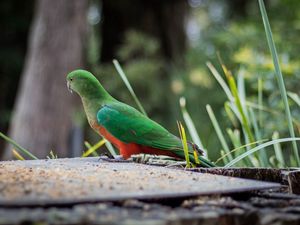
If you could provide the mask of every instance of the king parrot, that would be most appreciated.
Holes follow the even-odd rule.
[[[67,75],[67,85],[69,90],[77,92],[81,98],[83,105],[89,124],[95,131],[106,139],[119,149],[120,154],[124,159],[128,159],[133,154],[138,154],[143,153],[147,154],[164,155],[170,156],[179,159],[184,159],[184,153],[181,139],[172,134],[160,125],[143,114],[134,108],[115,99],[106,91],[94,75],[87,71],[83,70],[75,70]],[[216,166],[208,160],[200,156],[203,152],[194,144],[189,142],[188,144],[190,160],[195,163],[197,162],[194,157],[194,149],[198,152],[199,161],[201,166],[206,167]]]

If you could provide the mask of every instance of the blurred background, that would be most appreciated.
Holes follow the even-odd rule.
[[[257,96],[257,80],[262,79],[264,105],[284,111],[280,98],[257,1],[245,0],[150,0],[146,1],[134,0],[75,0],[71,1],[49,0],[24,1],[6,0],[0,2],[0,20],[2,31],[0,38],[0,131],[8,135],[37,156],[43,158],[52,150],[60,157],[79,156],[82,152],[85,139],[94,144],[100,138],[89,128],[78,96],[71,95],[66,88],[65,75],[76,68],[84,68],[94,73],[113,96],[131,105],[136,106],[124,84],[118,75],[112,63],[113,58],[119,60],[136,94],[150,117],[160,123],[174,133],[178,134],[176,120],[183,120],[178,100],[183,95],[187,101],[187,109],[191,116],[201,139],[211,158],[219,158],[221,146],[205,109],[206,103],[211,105],[222,128],[233,126],[225,115],[224,104],[226,96],[207,68],[206,61],[212,62],[219,71],[218,52],[224,63],[236,76],[242,71],[247,91],[247,98],[256,102]],[[265,2],[273,31],[281,62],[287,89],[299,94],[300,62],[299,58],[300,44],[300,2],[296,0],[274,0]],[[263,114],[264,120],[262,137],[269,137],[275,129],[283,135],[288,134],[287,124],[276,114]],[[10,146],[0,139],[1,158],[7,159],[12,157]],[[293,115],[299,115],[299,107],[292,110]]]

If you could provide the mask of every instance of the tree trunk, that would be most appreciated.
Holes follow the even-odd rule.
[[[66,87],[66,83],[65,78],[67,73],[74,69],[83,67],[84,63],[84,42],[86,31],[86,16],[88,4],[88,0],[75,0],[71,1],[53,0],[41,0],[37,2],[36,12],[29,40],[29,47],[16,101],[14,115],[12,119],[9,134],[18,143],[29,150],[38,157],[45,157],[51,149],[61,157],[68,156],[68,140],[72,125],[71,114],[74,110],[77,98],[71,96]],[[6,151],[5,158],[11,158],[11,148],[7,147]]]

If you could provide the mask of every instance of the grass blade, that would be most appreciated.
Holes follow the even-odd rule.
[[[258,105],[261,109],[263,106],[263,82],[262,78],[259,77],[258,80]],[[261,128],[263,123],[262,120],[262,110],[259,109],[258,116],[259,125]]]
[[[245,87],[244,72],[241,68],[238,73],[237,80],[237,86],[238,94],[241,104],[243,111],[244,112],[247,119],[249,122],[248,108],[247,110],[246,103],[246,92]]]
[[[189,157],[188,146],[186,137],[185,130],[181,122],[177,121],[179,131],[183,147],[184,155],[185,155],[186,165],[187,168],[191,168],[191,165]]]
[[[288,92],[288,96],[300,107],[300,98],[298,94],[292,92]],[[294,123],[296,125],[299,135],[300,133],[300,125],[298,121],[294,118],[292,118]]]
[[[248,143],[252,143],[255,141],[254,136],[251,130],[251,124],[248,118],[246,111],[247,111],[245,106],[244,108],[243,105],[240,94],[238,89],[234,78],[230,71],[227,68],[222,62],[221,58],[219,57],[223,71],[228,81],[230,89],[234,99],[231,102],[232,109],[236,114],[237,118],[239,119],[242,126],[242,129],[244,136],[246,144]],[[253,166],[258,166],[257,164],[258,160],[252,155],[250,157],[246,159],[247,163],[247,165],[249,164]],[[247,150],[249,150],[251,146],[247,146]]]
[[[222,77],[213,65],[209,62],[206,63],[206,64],[209,69],[222,88],[230,101],[234,101],[232,100],[234,99],[228,86]]]
[[[194,143],[200,147],[204,152],[204,156],[207,156],[207,152],[205,148],[204,148],[202,143],[195,126],[186,108],[186,99],[183,97],[181,97],[179,101],[183,117],[184,120],[188,130]]]
[[[254,137],[251,130],[249,120],[245,109],[243,106],[242,101],[239,94],[235,80],[231,73],[226,67],[223,63],[222,66],[222,67],[225,74],[228,80],[229,86],[232,94],[234,98],[234,102],[238,110],[241,117],[241,122],[243,129],[249,140],[249,142],[255,142]]]
[[[114,58],[113,63],[121,78],[125,84],[127,88],[132,96],[138,107],[143,114],[147,116],[147,115],[146,111],[145,111],[137,97],[126,76],[118,61],[115,59]]]
[[[235,129],[234,132],[232,129],[228,128],[226,129],[228,136],[229,136],[234,147],[235,148],[239,147],[240,145],[241,147],[241,143],[240,134],[239,130]]]
[[[260,106],[252,102],[247,101],[246,103],[248,107],[250,107],[254,109],[261,110],[272,114],[277,116],[284,117],[285,115],[279,111],[273,110],[264,106]],[[300,122],[296,119],[293,117],[292,118],[292,122],[293,122],[295,126],[300,127]]]
[[[91,153],[95,151],[99,148],[104,144],[105,144],[106,140],[104,139],[101,140],[97,143],[82,154],[82,157],[86,157],[90,155]]]
[[[26,160],[24,158],[19,152],[14,149],[12,149],[12,152],[14,156],[17,160]]]
[[[31,153],[26,149],[22,147],[13,140],[7,136],[5,135],[1,132],[0,133],[0,137],[1,137],[6,141],[13,145],[16,149],[17,150],[23,153],[23,154],[28,156],[29,158],[34,159],[39,159]]]
[[[223,162],[225,166],[228,162],[229,164],[228,157],[227,158],[228,154],[226,154],[224,150],[221,150],[220,153],[221,157],[215,162],[216,165],[219,161],[219,159],[223,161]]]
[[[106,140],[105,144],[106,146],[106,147],[112,156],[114,156],[118,155],[115,150],[111,143],[110,142]]]
[[[242,120],[241,116],[235,104],[233,103],[235,102],[229,102],[228,106],[229,106],[231,110],[239,121],[243,121]],[[239,124],[239,122],[237,126],[238,128]]]
[[[86,147],[88,149],[92,148],[92,145],[87,141],[85,141],[84,144]],[[91,154],[96,157],[99,156],[96,151],[93,151]]]
[[[274,149],[276,158],[277,159],[279,163],[279,167],[282,168],[284,168],[285,164],[283,155],[282,151],[281,146],[279,143],[275,143],[274,145]],[[279,133],[276,131],[275,131],[272,136],[273,141],[274,140],[279,139]]]
[[[300,98],[298,94],[291,92],[289,92],[287,93],[290,98],[300,107]]]
[[[252,122],[256,139],[259,140],[261,139],[261,133],[258,127],[257,120],[254,112],[252,108],[249,108],[250,115]],[[259,160],[260,164],[264,167],[267,167],[269,163],[267,155],[265,151],[265,149],[261,149],[263,150],[259,151]]]
[[[50,159],[57,159],[58,158],[57,154],[55,154],[52,150],[48,153],[50,154],[45,158]]]
[[[261,139],[263,140],[255,141],[255,142],[240,146],[230,151],[230,153],[233,153],[241,149],[245,148],[254,144],[255,144],[269,140],[267,139]],[[222,159],[228,155],[226,154],[223,155],[225,156],[222,156],[215,161],[215,163],[217,163],[221,160],[224,160]]]
[[[217,121],[213,111],[210,105],[206,105],[206,109],[210,118],[211,121],[216,132],[220,142],[221,142],[222,147],[224,150],[227,155],[228,153],[228,156],[229,160],[233,160],[233,156],[231,154],[228,146],[224,136],[219,125],[218,121]]]
[[[288,102],[286,90],[278,58],[278,56],[274,41],[272,35],[272,33],[270,25],[263,0],[259,0],[259,5],[262,17],[268,43],[271,54],[273,59],[273,63],[275,68],[275,72],[282,99],[285,107],[286,117],[288,124],[289,132],[291,137],[294,138],[295,136],[294,128],[293,127],[292,118]],[[300,166],[300,160],[296,141],[292,141],[293,149],[297,164]]]
[[[235,115],[236,113],[233,112],[232,107],[230,102],[226,101],[224,104],[224,108],[227,115],[234,127],[237,128],[239,125]]]
[[[293,138],[284,138],[270,141],[260,145],[242,154],[234,159],[224,166],[225,167],[230,167],[232,166],[241,160],[258,151],[266,147],[273,145],[277,143],[280,143],[294,141],[300,141],[300,138],[296,138],[297,137]]]

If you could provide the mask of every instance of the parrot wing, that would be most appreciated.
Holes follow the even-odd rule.
[[[97,115],[97,119],[98,123],[102,126],[115,137],[122,141],[126,143],[134,143],[163,150],[174,151],[175,155],[177,151],[183,152],[182,141],[176,136],[172,134],[160,125],[142,114],[134,108],[125,104],[121,103],[111,103],[106,105],[105,105],[98,111]],[[189,147],[189,151],[193,154],[193,147],[191,144]]]

